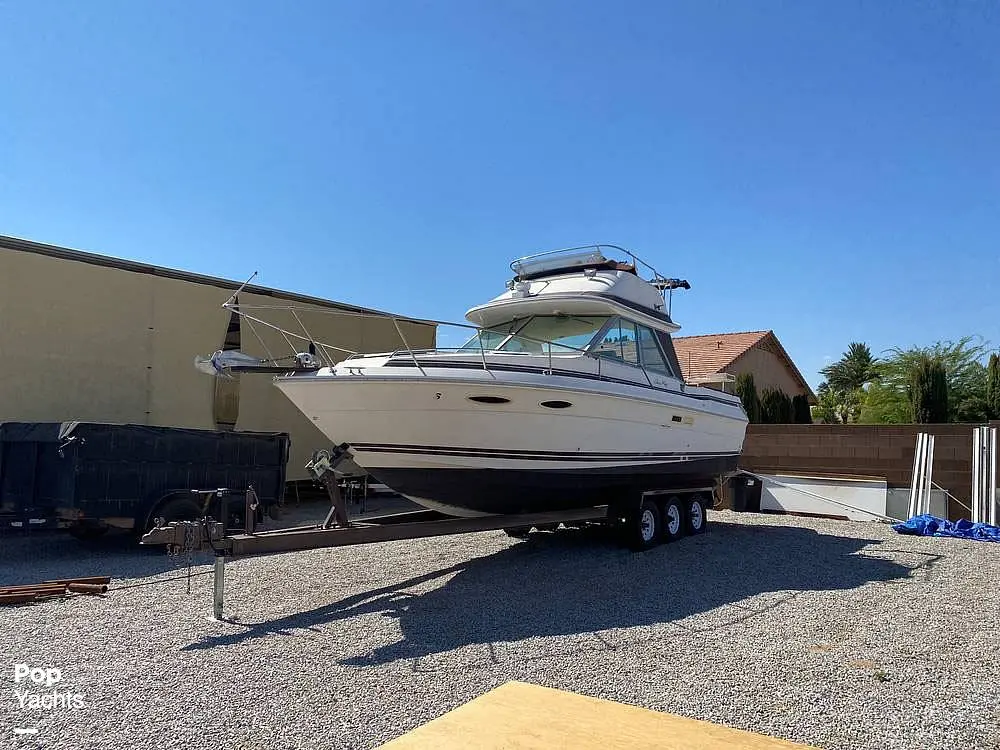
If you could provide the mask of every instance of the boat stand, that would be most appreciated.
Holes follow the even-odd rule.
[[[226,559],[225,555],[219,554],[214,557],[213,588],[213,619],[219,621],[223,621],[224,585],[225,587],[225,567]]]

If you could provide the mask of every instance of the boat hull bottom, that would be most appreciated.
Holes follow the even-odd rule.
[[[483,468],[368,468],[369,473],[380,482],[422,506],[455,516],[465,517],[498,514],[515,514],[567,510],[605,505],[626,497],[648,491],[711,486],[718,477],[737,470],[738,455],[631,467],[558,470],[527,470]]]

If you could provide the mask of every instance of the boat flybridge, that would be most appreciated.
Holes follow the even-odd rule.
[[[562,250],[522,258],[511,263],[513,277],[503,294],[466,312],[473,334],[461,348],[418,350],[407,347],[390,353],[355,355],[334,364],[276,376],[275,384],[334,444],[347,444],[354,461],[377,480],[423,506],[457,516],[528,513],[600,506],[653,490],[711,485],[716,478],[735,469],[748,422],[737,397],[714,390],[685,384],[669,334],[679,329],[670,317],[664,293],[687,283],[664,277],[626,250],[605,245]]]

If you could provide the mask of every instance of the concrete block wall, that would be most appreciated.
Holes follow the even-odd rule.
[[[822,475],[849,475],[884,477],[890,487],[909,487],[917,434],[924,431],[935,435],[934,481],[965,503],[969,504],[972,484],[972,431],[977,425],[968,424],[906,425],[749,425],[740,467],[750,471],[769,473],[814,473]],[[952,499],[949,503],[949,516],[953,519],[968,517],[968,511]]]

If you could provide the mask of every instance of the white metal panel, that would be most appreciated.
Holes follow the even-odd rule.
[[[879,520],[886,515],[887,483],[883,479],[849,479],[829,477],[816,477],[785,475],[760,475],[763,481],[761,496],[761,510],[802,513],[845,517],[851,520],[866,521]]]

